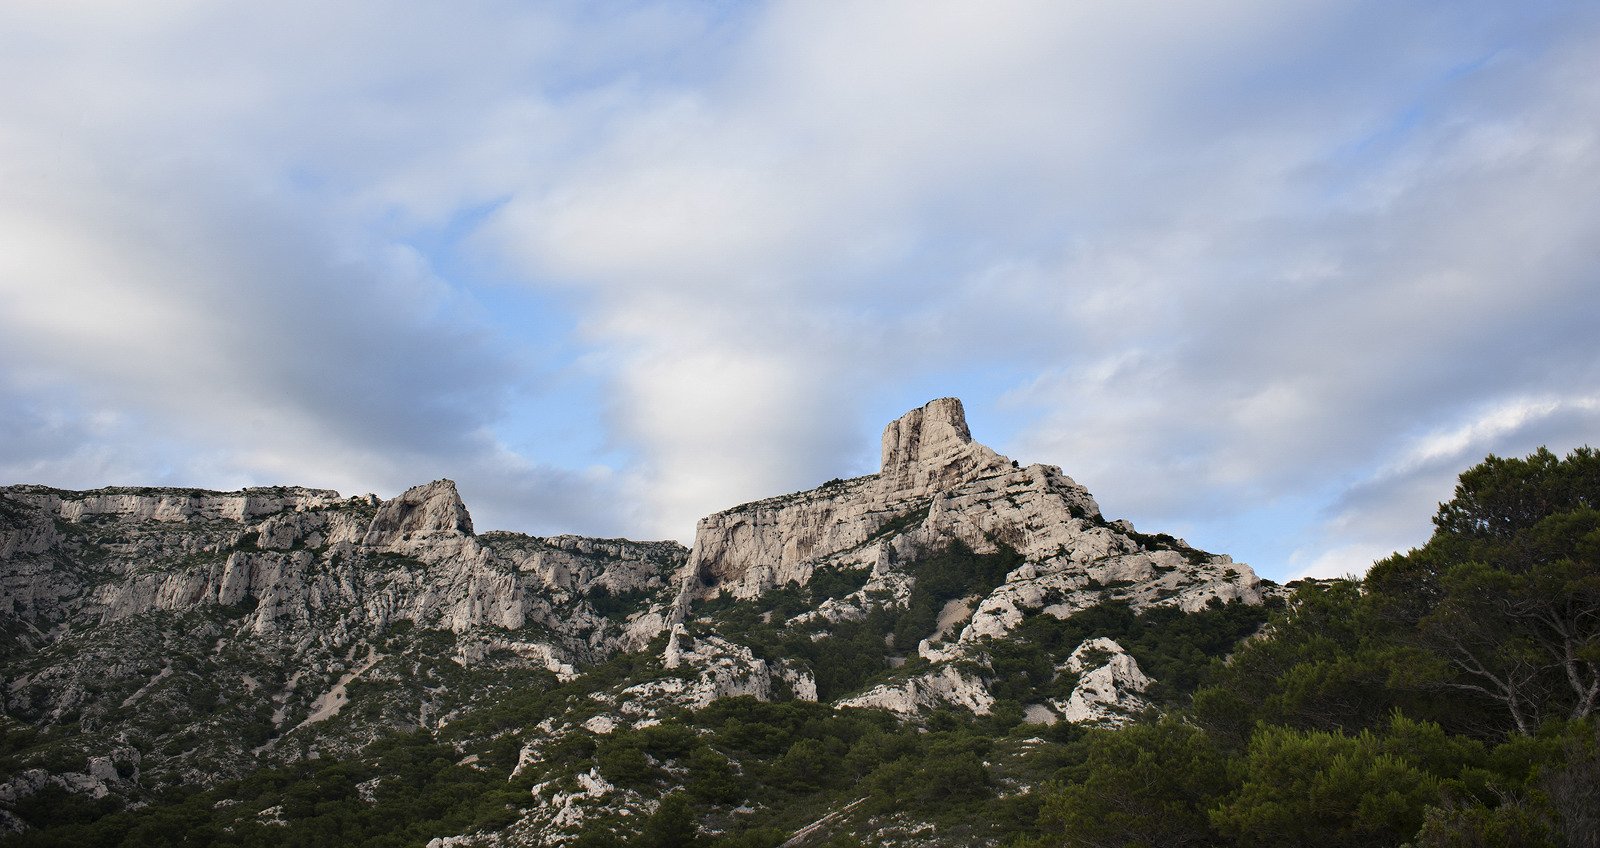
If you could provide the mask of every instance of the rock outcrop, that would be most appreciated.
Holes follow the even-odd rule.
[[[845,698],[837,702],[837,706],[879,708],[906,715],[915,715],[929,710],[952,705],[965,708],[978,715],[988,715],[996,700],[982,680],[951,665],[944,665],[934,671],[895,682],[878,685],[861,694]]]
[[[267,759],[309,756],[317,744],[347,751],[389,728],[431,727],[492,691],[455,692],[440,683],[468,670],[485,680],[499,673],[547,673],[558,680],[574,679],[579,665],[643,647],[666,629],[686,551],[675,543],[476,533],[454,482],[440,479],[387,500],[304,488],[262,488],[233,493],[164,489],[108,489],[79,493],[34,486],[0,487],[0,629],[9,637],[0,654],[7,661],[0,696],[7,714],[43,729],[74,722],[85,731],[73,749],[92,764],[131,730],[149,743],[157,785],[204,784],[244,773]],[[57,785],[75,792],[136,794],[140,788],[57,768],[50,778],[7,783],[11,796]],[[358,709],[383,721],[330,733],[329,725],[351,725],[344,703],[359,684],[367,693]]]
[[[226,520],[243,523],[286,510],[300,511],[331,506],[340,499],[337,491],[290,487],[254,487],[228,493],[193,490],[174,490],[115,487],[87,492],[71,492],[39,486],[11,486],[3,491],[12,500],[38,507],[66,521],[81,522],[98,518],[109,518],[126,521],[150,521],[168,523],[185,523],[197,521]]]
[[[412,555],[425,554],[436,560],[461,550],[463,541],[473,536],[472,521],[453,481],[445,479],[411,489],[396,498],[383,503],[371,520],[362,544],[382,551]]]
[[[860,617],[872,592],[905,600],[912,586],[900,565],[958,540],[980,554],[1008,545],[1028,561],[979,602],[968,624],[950,644],[922,644],[919,654],[933,661],[954,660],[980,639],[1002,636],[1032,609],[1064,617],[1109,597],[1125,599],[1136,608],[1168,604],[1193,612],[1214,599],[1260,603],[1260,582],[1248,566],[1194,549],[1170,536],[1140,534],[1127,521],[1106,521],[1091,494],[1053,465],[1022,466],[972,440],[959,399],[942,398],[907,413],[884,429],[879,474],[826,484],[816,489],[741,505],[700,520],[682,588],[685,598],[706,597],[725,591],[745,599],[786,583],[805,584],[818,567],[872,568],[873,579],[857,595],[827,603],[815,615],[830,620]]]
[[[691,637],[680,625],[672,633],[663,654],[663,665],[670,675],[622,690],[622,712],[653,717],[664,707],[683,706],[702,708],[719,698],[749,695],[763,701],[772,700],[777,687],[787,685],[790,690],[786,697],[812,701],[817,700],[815,683],[808,671],[792,668],[782,662],[771,663],[756,657],[750,648],[715,636]]]
[[[1078,675],[1078,682],[1065,703],[1051,702],[1065,721],[1114,728],[1128,723],[1149,704],[1140,696],[1151,682],[1140,670],[1136,661],[1115,641],[1107,638],[1087,640],[1077,648],[1060,670]]]
[[[690,558],[691,591],[707,596],[724,590],[744,599],[786,582],[804,583],[818,565],[888,567],[921,551],[959,538],[980,553],[1004,543],[1033,558],[1069,545],[1084,561],[1114,548],[1116,535],[1094,525],[1100,509],[1088,492],[1054,466],[1036,465],[1023,468],[972,439],[958,398],[937,399],[889,424],[883,434],[879,474],[829,483],[813,490],[754,502],[708,516],[699,522]]]
[[[250,603],[245,624],[258,635],[334,630],[337,644],[400,619],[461,633],[483,626],[515,631],[535,621],[568,638],[566,649],[588,656],[640,646],[665,627],[663,614],[630,631],[582,608],[560,615],[556,608],[579,600],[597,585],[612,594],[664,588],[685,553],[676,544],[492,534],[486,541],[474,535],[471,518],[452,480],[438,480],[383,502],[372,496],[340,499],[336,492],[295,488],[246,490],[239,494],[118,491],[77,493],[22,486],[0,490],[8,514],[0,540],[0,603],[32,622],[82,620],[105,624],[153,612]],[[65,560],[77,567],[66,571],[58,566]]]

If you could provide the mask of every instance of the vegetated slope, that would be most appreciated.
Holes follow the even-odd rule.
[[[701,524],[737,554],[723,561],[700,545],[659,588],[606,575],[673,572],[618,555],[568,583],[517,550],[559,550],[554,541],[472,534],[463,508],[422,495],[366,520],[382,545],[411,544],[422,569],[458,569],[432,590],[361,608],[417,610],[347,642],[323,689],[378,657],[349,683],[338,715],[280,734],[251,767],[195,785],[156,784],[145,757],[194,757],[187,749],[152,753],[143,730],[125,734],[139,757],[86,762],[65,744],[83,729],[8,714],[2,807],[33,828],[8,844],[420,845],[448,836],[452,845],[780,845],[1161,844],[1588,844],[1597,778],[1592,708],[1596,648],[1594,454],[1491,461],[1467,474],[1427,547],[1380,563],[1367,583],[1302,583],[1284,606],[1242,566],[1103,518],[1085,492],[1057,472],[1022,469],[961,437],[946,402],[890,425],[897,447],[883,473],[717,514]],[[488,549],[524,589],[521,628],[488,622],[516,606],[459,586],[498,585],[489,575],[457,580],[475,548]],[[258,628],[260,611],[207,600],[85,625],[85,633],[178,615],[234,616],[216,627]],[[25,658],[80,637],[57,624],[72,617],[27,619]],[[819,534],[815,516],[869,516],[870,533]],[[148,695],[193,668],[147,668]],[[885,520],[860,506],[920,501],[928,503]],[[220,670],[233,662],[208,634],[195,644]],[[384,567],[372,549],[354,579]],[[118,635],[130,658],[153,648]],[[96,739],[125,732],[110,714]],[[396,657],[392,680],[368,677]],[[327,625],[288,628],[302,640]],[[921,438],[927,424],[956,438]],[[120,796],[150,805],[118,810]]]

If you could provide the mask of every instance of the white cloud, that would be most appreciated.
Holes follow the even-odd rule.
[[[1515,446],[1533,434],[1580,441],[1600,385],[1594,337],[1600,213],[1600,84],[1590,72],[1600,26],[1589,9],[1490,4],[916,3],[614,4],[601,11],[488,3],[469,8],[168,4],[136,14],[84,4],[11,6],[0,18],[0,73],[29,83],[0,92],[0,316],[10,397],[37,404],[40,415],[5,424],[51,459],[6,468],[184,469],[196,482],[318,477],[365,489],[454,475],[493,514],[546,527],[687,537],[694,516],[866,467],[887,401],[929,386],[978,385],[1013,454],[1063,465],[1116,513],[1205,540],[1232,517],[1299,504],[1263,535],[1257,566],[1279,575],[1324,551],[1366,552],[1426,528],[1426,513],[1392,524],[1378,506],[1411,509],[1484,446]],[[496,286],[522,285],[571,311],[555,321],[496,311]],[[539,454],[542,433],[605,420],[591,447]],[[1547,399],[1566,404],[1519,419],[1478,413]],[[128,422],[91,438],[79,424],[97,414]],[[123,465],[93,463],[142,438]],[[557,396],[553,384],[595,385]]]
[[[1318,552],[1309,563],[1302,564],[1291,558],[1285,582],[1305,578],[1362,578],[1374,562],[1382,559],[1395,552],[1393,548],[1381,545],[1346,545]]]
[[[1461,425],[1445,430],[1428,433],[1419,438],[1392,463],[1380,471],[1378,478],[1399,477],[1423,467],[1444,463],[1458,464],[1465,460],[1475,461],[1493,450],[1508,437],[1563,410],[1591,414],[1600,411],[1600,400],[1595,397],[1515,399],[1495,404]]]

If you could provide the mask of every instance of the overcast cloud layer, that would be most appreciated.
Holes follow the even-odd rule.
[[[21,1],[0,6],[0,446],[0,480],[61,486],[298,484],[388,495],[441,476],[457,479],[479,527],[691,540],[696,517],[740,502],[876,470],[878,432],[889,419],[936,396],[962,396],[976,437],[1017,460],[1059,464],[1116,516],[1249,562],[1269,578],[1361,572],[1375,558],[1422,542],[1457,473],[1485,456],[1600,443],[1600,3],[1589,2],[927,2],[323,4]]]

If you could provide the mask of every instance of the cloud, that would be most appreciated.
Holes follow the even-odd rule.
[[[1565,4],[1231,3],[918,3],[608,4],[601,9],[488,3],[467,9],[165,4],[134,16],[88,4],[20,5],[0,14],[0,73],[36,82],[0,93],[0,341],[15,445],[9,468],[92,484],[97,473],[382,488],[456,476],[474,509],[503,526],[687,538],[700,514],[875,467],[878,428],[934,394],[964,394],[979,437],[1022,459],[1062,464],[1113,512],[1253,561],[1267,574],[1338,567],[1387,546],[1420,543],[1433,502],[1477,452],[1591,441],[1597,368],[1600,87],[1590,72],[1600,29],[1595,12]]]
[[[1328,502],[1314,536],[1288,559],[1302,575],[1334,577],[1333,568],[1346,568],[1359,575],[1375,560],[1422,544],[1432,532],[1430,521],[1439,504],[1452,499],[1458,475],[1490,454],[1520,457],[1548,444],[1562,452],[1593,441],[1593,434],[1600,431],[1600,399],[1588,394],[1563,397],[1520,398],[1491,403],[1469,412],[1464,421],[1414,436],[1397,446],[1391,459],[1364,477],[1353,481]],[[1320,551],[1347,541],[1345,553]],[[1303,567],[1299,564],[1313,556],[1317,561]],[[1351,565],[1365,555],[1358,569]]]
[[[31,71],[54,74],[53,84],[15,94],[0,140],[9,168],[0,213],[0,339],[6,364],[3,468],[8,478],[82,487],[119,483],[232,486],[284,482],[390,494],[437,476],[469,476],[507,500],[486,505],[516,528],[621,533],[626,515],[601,509],[614,489],[607,476],[508,456],[487,429],[522,397],[540,395],[542,374],[528,369],[525,344],[504,334],[471,291],[435,275],[425,257],[383,231],[365,232],[335,191],[306,189],[295,176],[307,165],[335,171],[341,163],[248,137],[261,121],[250,105],[289,95],[301,82],[290,69],[284,79],[230,80],[243,107],[208,88],[217,79],[174,81],[175,67],[197,58],[192,48],[154,56],[123,42],[166,43],[194,22],[180,14],[178,22],[141,20],[124,33],[90,27],[81,40],[55,32]],[[278,130],[319,117],[302,108],[279,116]],[[220,75],[252,68],[236,58]],[[106,58],[86,48],[114,41]],[[393,153],[374,144],[375,159]]]
[[[941,369],[970,369],[1021,357],[1035,366],[1074,348],[1060,336],[1060,323],[1077,299],[1027,270],[1050,258],[1068,220],[1115,187],[1093,172],[1153,118],[1145,96],[1171,81],[1145,53],[1123,56],[1103,42],[1108,25],[1153,53],[1188,44],[1184,60],[1201,64],[1229,48],[1230,39],[1185,40],[1197,13],[1180,5],[1154,7],[1159,13],[1085,20],[1047,3],[978,13],[954,4],[872,10],[779,3],[757,24],[726,79],[688,90],[663,90],[615,122],[604,142],[551,183],[518,193],[494,216],[493,235],[534,276],[595,291],[596,313],[585,328],[597,345],[622,351],[618,431],[630,432],[658,460],[642,481],[667,522],[682,525],[729,499],[820,479],[815,468],[848,439],[883,423],[861,421],[870,395]],[[1208,32],[1258,31],[1262,7],[1239,3],[1208,15]]]

